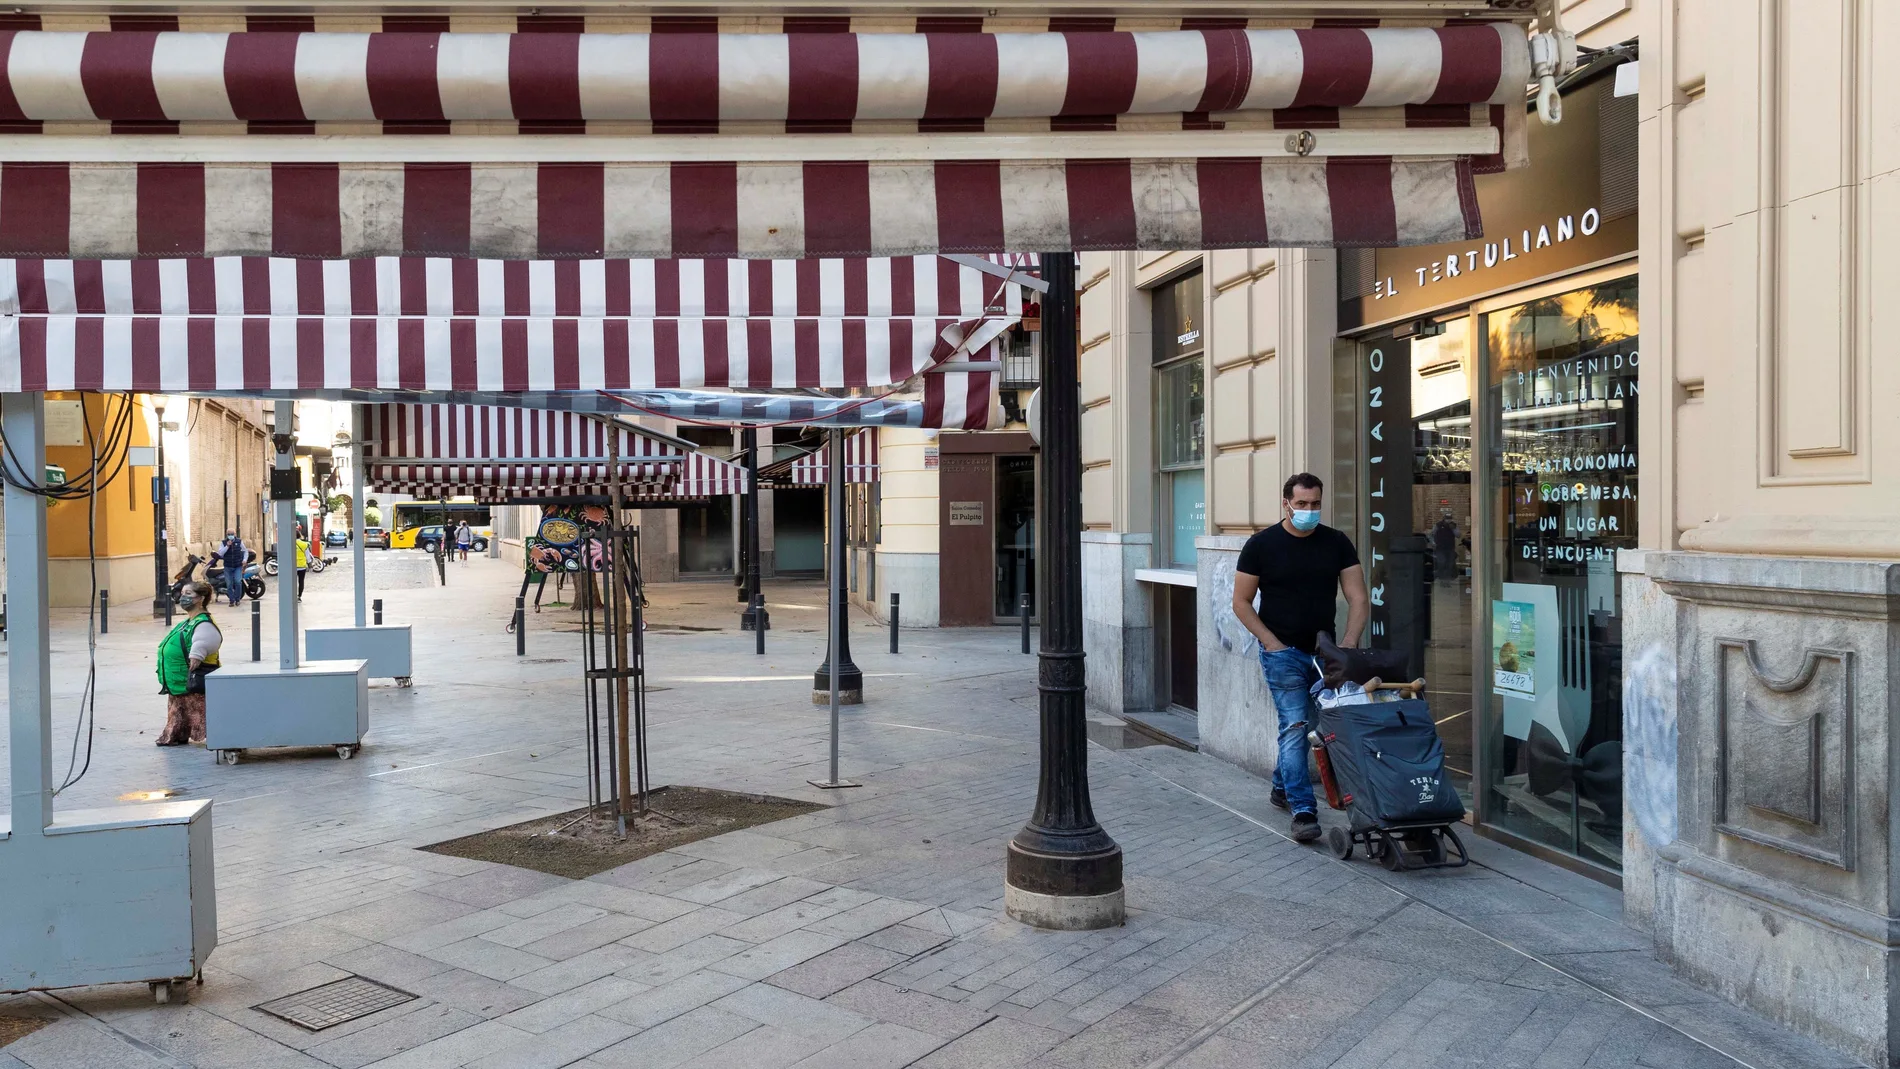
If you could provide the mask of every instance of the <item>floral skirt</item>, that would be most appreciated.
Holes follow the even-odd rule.
[[[205,738],[205,694],[168,695],[167,718],[165,728],[158,740],[158,745],[183,745],[187,743],[202,743]]]

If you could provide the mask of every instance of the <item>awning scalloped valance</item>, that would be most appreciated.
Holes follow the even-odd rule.
[[[521,497],[604,496],[611,491],[610,441],[616,436],[622,489],[631,497],[652,501],[695,499],[747,491],[746,473],[741,466],[702,453],[679,440],[617,420],[567,411],[480,405],[384,403],[364,407],[363,475],[371,490],[428,497],[469,496],[497,502]]]
[[[0,163],[0,257],[112,259],[160,256],[275,256],[322,259],[393,256],[513,259],[726,257],[778,259],[995,252],[1407,245],[1475,238],[1482,233],[1469,158],[1334,157],[909,162],[595,163]]]

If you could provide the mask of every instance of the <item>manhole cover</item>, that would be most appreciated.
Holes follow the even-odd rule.
[[[314,1032],[319,1031],[414,1000],[417,996],[359,976],[353,976],[258,1005],[254,1008]]]

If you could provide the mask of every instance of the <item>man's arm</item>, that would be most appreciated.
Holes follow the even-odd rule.
[[[1340,584],[1347,601],[1349,610],[1347,625],[1340,645],[1346,648],[1357,648],[1369,619],[1370,600],[1362,566],[1354,565],[1341,573]]]
[[[1236,571],[1231,606],[1233,613],[1242,624],[1261,644],[1262,648],[1270,652],[1285,648],[1285,644],[1278,640],[1264,624],[1253,607],[1253,600],[1259,586],[1259,576]]]

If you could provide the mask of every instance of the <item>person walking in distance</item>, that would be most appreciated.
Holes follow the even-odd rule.
[[[309,543],[304,535],[300,533],[295,540],[296,596],[299,601],[303,597],[306,576],[309,565],[311,550]]]
[[[462,521],[455,530],[455,537],[458,556],[461,563],[466,564],[468,559],[468,554],[472,540],[472,533],[467,521]]]
[[[1292,813],[1291,834],[1295,842],[1311,842],[1320,836],[1315,795],[1309,772],[1308,726],[1317,707],[1311,689],[1319,677],[1314,661],[1316,638],[1324,632],[1345,648],[1357,647],[1369,618],[1369,595],[1355,547],[1344,533],[1319,523],[1324,484],[1317,476],[1301,472],[1283,484],[1283,521],[1253,535],[1244,545],[1237,562],[1231,611],[1259,643],[1259,660],[1278,719],[1278,752],[1269,801]],[[1342,590],[1349,606],[1344,634],[1336,632],[1336,595]]]
[[[234,530],[228,530],[221,555],[224,566],[224,580],[227,598],[234,608],[241,603],[243,595],[243,575],[247,561],[247,551],[241,540]]]

